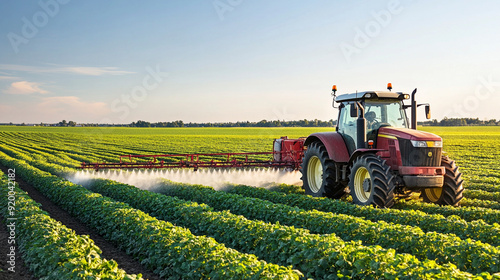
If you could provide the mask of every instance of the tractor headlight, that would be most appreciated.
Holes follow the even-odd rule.
[[[423,141],[411,140],[412,145],[415,147],[442,147],[442,141]]]
[[[428,145],[430,147],[443,147],[442,141],[427,141],[433,143],[433,146],[430,146],[428,142]]]
[[[427,147],[427,142],[425,141],[421,141],[411,140],[412,145],[415,147]]]

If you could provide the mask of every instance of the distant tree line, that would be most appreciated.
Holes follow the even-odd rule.
[[[450,118],[444,117],[441,121],[437,121],[436,119],[419,123],[420,125],[429,126],[499,126],[500,122],[495,119],[485,120],[481,120],[478,118]]]
[[[57,123],[26,124],[5,123],[0,123],[0,125],[31,126],[50,126],[73,127],[77,126],[92,127],[332,127],[336,125],[336,120],[323,121],[315,119],[315,120],[305,120],[289,121],[271,120],[273,121],[262,120],[258,122],[251,122],[247,121],[243,122],[197,123],[185,123],[181,120],[178,120],[170,122],[149,122],[141,120],[127,124],[109,124],[87,123],[77,123],[73,121],[69,121],[63,120]],[[500,126],[500,122],[495,119],[485,120],[481,120],[478,118],[448,118],[446,117],[440,121],[435,119],[433,120],[422,122],[418,122],[418,125],[429,126]]]
[[[76,122],[72,121],[67,122],[66,120],[62,120],[62,121],[58,123],[58,126],[63,126],[63,127],[67,126],[74,127],[76,126]]]
[[[262,120],[258,122],[232,122],[210,123],[191,123],[193,122],[185,123],[180,120],[175,121],[171,122],[158,122],[152,123],[145,121],[140,120],[136,122],[133,122],[128,126],[133,127],[331,127],[336,125],[336,121],[332,120],[326,121],[316,120],[305,120],[293,121],[284,121],[276,120],[272,121]]]

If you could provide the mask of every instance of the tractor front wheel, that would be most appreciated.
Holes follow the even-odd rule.
[[[458,167],[453,160],[449,159],[447,156],[443,156],[441,162],[441,166],[445,167],[444,183],[442,188],[432,188],[424,189],[421,194],[424,201],[441,205],[447,205],[458,206],[459,202],[463,197],[463,181],[461,178],[462,173],[460,172]]]
[[[394,202],[394,177],[385,161],[379,157],[372,154],[366,154],[356,158],[350,171],[349,184],[350,192],[354,203],[360,205],[371,205],[382,208],[389,208],[393,206]]]
[[[332,198],[340,198],[344,196],[346,187],[340,183],[336,183],[336,177],[335,164],[329,157],[325,147],[321,142],[313,142],[307,147],[301,167],[303,186],[306,194],[316,197],[320,197],[324,196]]]

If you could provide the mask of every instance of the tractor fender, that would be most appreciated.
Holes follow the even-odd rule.
[[[314,133],[308,136],[304,143],[304,146],[307,146],[313,142],[318,141],[322,143],[325,147],[327,151],[329,158],[334,161],[340,163],[342,162],[347,163],[350,157],[348,152],[347,147],[341,135],[337,132],[322,132],[320,133]]]
[[[349,161],[349,165],[360,156],[365,154],[369,154],[370,153],[375,155],[376,153],[380,151],[385,151],[382,149],[358,149],[354,151],[354,152],[350,157]]]

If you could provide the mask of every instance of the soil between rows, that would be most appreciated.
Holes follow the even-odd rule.
[[[16,247],[15,253],[15,257],[14,272],[8,270],[11,265],[7,262],[11,257],[6,255],[11,253],[10,247],[13,246],[7,242],[10,234],[4,221],[3,217],[0,216],[0,270],[0,280],[31,280],[36,279],[31,273],[21,257],[20,253]]]
[[[49,213],[50,217],[58,221],[59,221],[67,227],[73,229],[78,235],[89,235],[94,242],[102,251],[101,256],[109,260],[113,259],[118,263],[119,268],[123,269],[129,274],[142,274],[143,278],[153,280],[161,278],[143,265],[139,261],[128,255],[110,242],[106,240],[92,229],[84,224],[51,201],[31,185],[27,183],[18,176],[14,179],[21,189],[27,192],[31,198],[42,205],[41,209]],[[2,257],[0,260],[3,260],[7,246],[3,247],[8,242],[3,240],[3,234],[8,234],[6,227],[3,224],[0,233],[0,242],[2,242],[0,248]],[[0,164],[0,169],[7,175],[7,168],[1,165]],[[36,279],[34,278],[5,278],[8,279]],[[23,266],[22,269],[28,270],[27,266]],[[3,270],[3,261],[1,267]],[[27,275],[28,272],[23,272]]]

